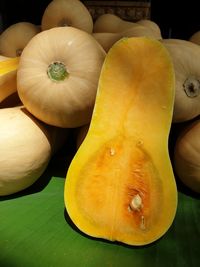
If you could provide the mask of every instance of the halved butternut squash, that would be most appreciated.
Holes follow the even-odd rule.
[[[170,57],[167,51],[159,41],[144,37],[131,37],[118,40],[109,51],[104,62],[100,77],[96,100],[90,125],[87,135],[70,164],[66,178],[64,198],[67,212],[74,223],[81,231],[91,236],[125,243],[131,245],[144,245],[159,239],[169,228],[174,220],[177,204],[177,190],[168,150],[168,139],[172,118],[175,90],[174,71]]]

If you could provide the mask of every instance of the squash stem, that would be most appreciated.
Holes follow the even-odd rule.
[[[183,85],[184,90],[187,96],[191,98],[197,97],[200,93],[200,81],[194,77],[190,77],[186,79]]]
[[[56,81],[57,82],[62,81],[67,77],[69,73],[67,71],[65,65],[61,62],[57,62],[59,61],[51,63],[48,67],[47,72],[47,73],[49,77],[52,81]]]

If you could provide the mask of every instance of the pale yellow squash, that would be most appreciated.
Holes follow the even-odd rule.
[[[0,109],[0,196],[9,195],[23,190],[27,188],[40,178],[40,177],[46,169],[53,154],[63,145],[67,138],[68,134],[68,130],[46,125],[31,115],[23,106]]]
[[[144,26],[148,28],[152,31],[152,33],[155,37],[155,38],[159,40],[160,39],[162,39],[161,29],[160,29],[159,25],[155,22],[149,19],[142,19],[138,21],[137,20],[137,24]]]
[[[28,22],[19,22],[11,25],[2,32],[0,36],[0,54],[7,57],[16,57],[20,56],[24,48],[31,39],[35,35],[40,32],[40,28],[32,23]]]
[[[91,117],[97,89],[98,81],[101,69],[105,56],[105,52],[96,40],[89,33],[73,27],[56,27],[49,30],[43,31],[33,38],[26,47],[21,55],[20,62],[17,74],[17,87],[19,96],[22,102],[31,113],[41,120],[49,124],[61,127],[77,127],[89,123]]]
[[[117,15],[108,13],[101,15],[96,19],[96,20],[94,23],[93,32],[107,32],[114,33],[121,32],[128,29],[138,25],[138,24],[133,22],[127,21],[124,20]]]
[[[188,125],[183,128],[179,134],[178,138],[176,141],[174,152],[174,167],[178,177],[187,187],[196,192],[200,194],[200,144],[199,140],[200,134],[200,120],[198,119],[193,122],[188,122]]]
[[[177,39],[163,39],[161,41],[169,52],[171,57],[173,61],[175,71],[176,81],[176,88],[173,119],[173,122],[182,122],[187,121],[194,118],[200,114],[200,69],[199,65],[200,59],[200,46],[189,41]]]
[[[42,17],[41,26],[42,30],[47,30],[54,27],[69,26],[71,26],[85,31],[89,33],[93,32],[93,20],[91,15],[89,11],[86,7],[81,1],[77,0],[54,0],[49,3],[44,12]]]

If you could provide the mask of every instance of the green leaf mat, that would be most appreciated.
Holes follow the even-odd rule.
[[[50,163],[47,170],[35,184],[26,190],[8,197],[0,197],[0,267],[105,267],[193,267],[200,266],[200,196],[191,192],[178,183],[178,210],[174,221],[171,227],[163,237],[150,245],[140,247],[130,246],[115,242],[112,243],[102,239],[97,239],[87,236],[76,229],[70,221],[65,210],[63,196],[64,185],[67,166],[68,162],[53,159]]]

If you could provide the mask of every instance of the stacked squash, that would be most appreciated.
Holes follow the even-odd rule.
[[[40,27],[27,22],[20,22],[7,28],[0,36],[0,53],[4,59],[0,65],[0,101],[2,102],[14,92],[18,95],[20,101],[15,107],[0,108],[0,148],[2,152],[0,158],[0,195],[9,195],[27,188],[40,178],[46,169],[53,154],[61,148],[65,142],[69,142],[68,133],[73,130],[77,130],[77,151],[73,158],[67,173],[64,193],[66,209],[72,220],[80,230],[92,236],[123,242],[132,245],[144,245],[155,241],[167,232],[175,217],[177,205],[177,189],[173,169],[173,164],[179,177],[189,187],[198,192],[200,182],[198,170],[199,163],[198,150],[191,159],[197,161],[193,164],[182,155],[192,155],[195,139],[198,135],[200,121],[196,121],[179,138],[176,145],[173,158],[170,158],[168,146],[171,125],[196,119],[200,112],[199,105],[200,79],[197,65],[190,64],[189,57],[200,57],[200,47],[190,41],[163,39],[158,25],[150,20],[141,20],[137,22],[127,22],[113,14],[106,14],[93,21],[90,13],[80,0],[54,0],[45,8]],[[179,170],[184,160],[184,174]]]

